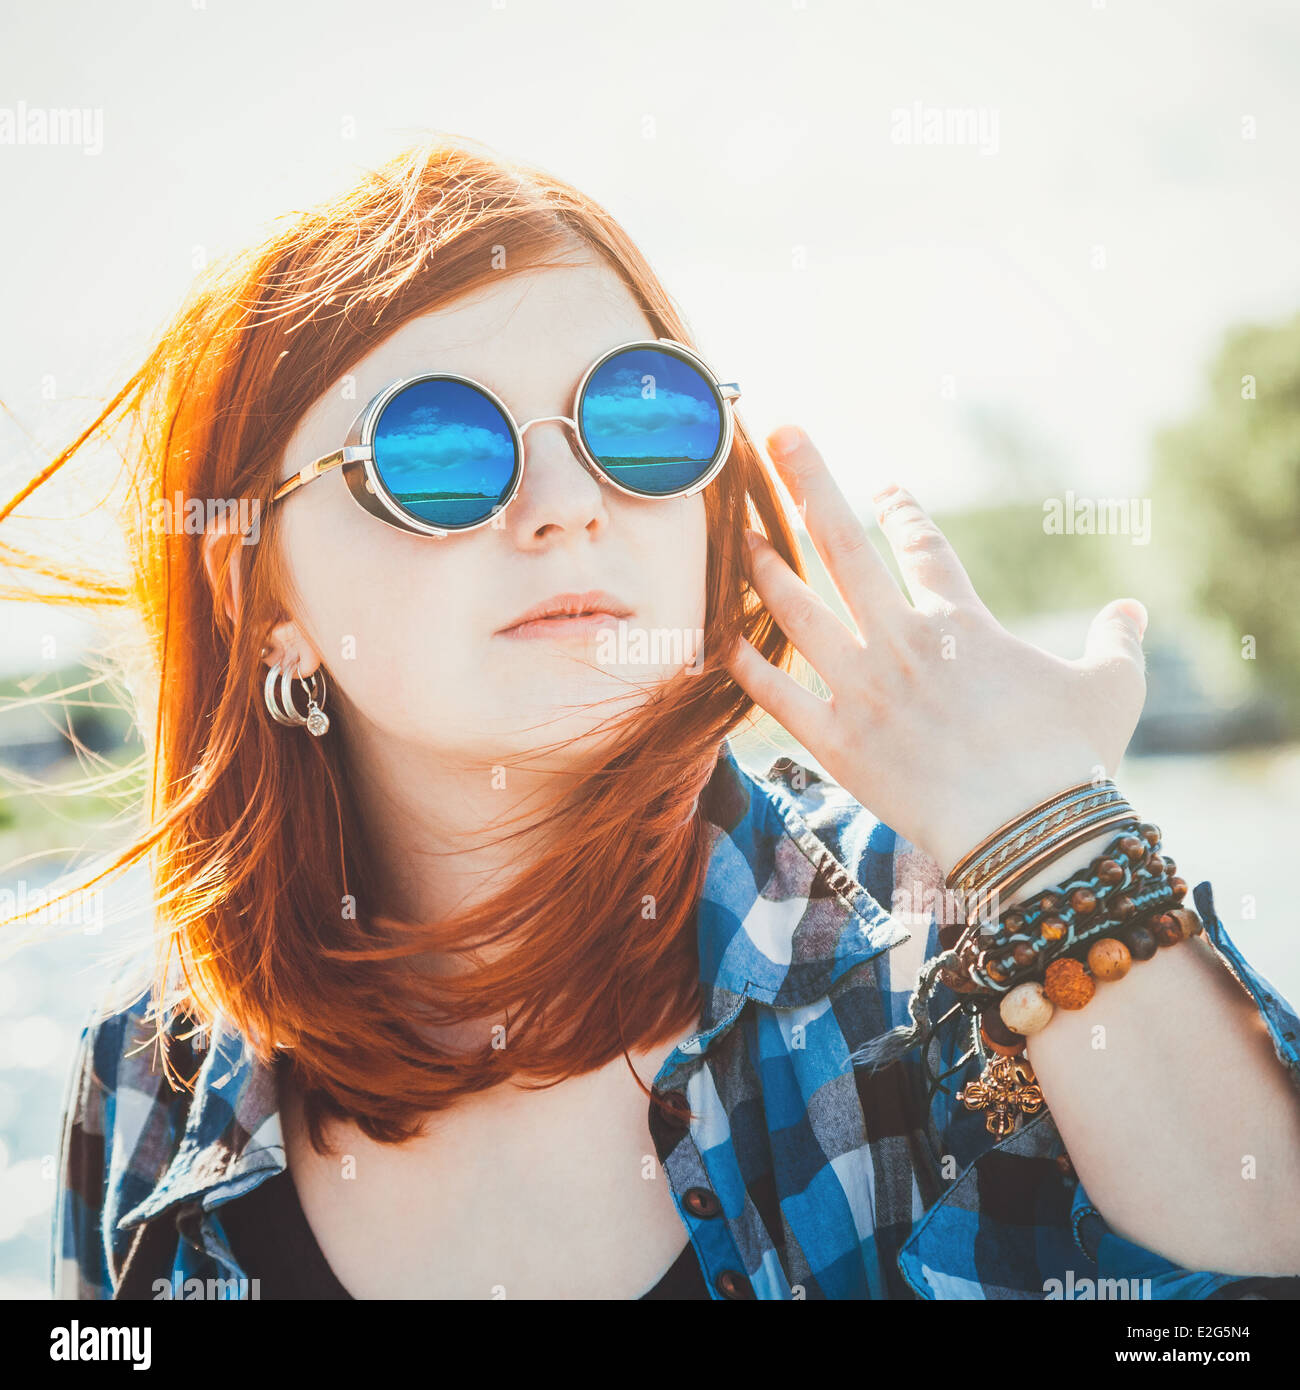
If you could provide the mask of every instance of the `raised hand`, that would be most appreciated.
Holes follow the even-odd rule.
[[[990,831],[1046,796],[1081,780],[1114,775],[1146,698],[1142,634],[1146,612],[1134,599],[1113,600],[1093,619],[1082,658],[1065,661],[1009,634],[980,599],[952,546],[909,492],[891,483],[875,497],[876,516],[902,571],[911,603],[892,577],[815,447],[800,430],[796,447],[781,455],[773,447],[787,431],[781,430],[768,441],[778,470],[857,629],[849,629],[761,536],[749,552],[750,584],[832,693],[825,701],[767,661],[744,638],[728,666],[739,683],[863,805],[938,862],[945,872]]]

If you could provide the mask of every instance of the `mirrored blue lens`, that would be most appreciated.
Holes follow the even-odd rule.
[[[580,405],[579,420],[588,448],[599,463],[622,488],[649,496],[665,496],[685,490],[700,480],[716,460],[724,433],[723,407],[710,381],[693,365],[673,353],[653,348],[630,348],[611,357],[588,380]]]
[[[513,481],[518,464],[513,434],[499,408],[479,390],[458,381],[438,379],[417,382],[399,391],[384,408],[376,425],[373,444],[375,467],[386,488],[403,508],[430,525],[454,529],[481,523],[499,508]]]

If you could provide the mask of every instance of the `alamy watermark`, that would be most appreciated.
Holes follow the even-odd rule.
[[[904,882],[896,884],[891,895],[891,915],[920,924],[928,922],[932,916],[938,924],[968,923],[972,918],[983,925],[996,925],[1000,920],[1004,908],[997,888],[986,896],[972,898],[961,890],[933,884],[921,879],[914,879],[910,885]]]
[[[247,497],[233,498],[211,498],[189,497],[178,491],[171,497],[156,497],[150,503],[150,524],[155,533],[202,535],[211,530],[220,529],[240,533],[242,545],[256,544],[260,537],[260,499]]]
[[[1067,1269],[1065,1280],[1050,1278],[1043,1282],[1045,1299],[1049,1301],[1060,1300],[1095,1301],[1112,1300],[1151,1300],[1151,1278],[1129,1278],[1095,1279],[1088,1277],[1075,1278],[1073,1269]]]
[[[700,628],[674,628],[652,629],[631,626],[621,618],[615,627],[602,627],[597,634],[596,660],[599,665],[614,667],[652,667],[679,666],[684,668],[683,674],[690,676],[702,675],[704,630]]]
[[[965,108],[929,107],[916,100],[910,107],[894,108],[890,116],[890,141],[897,145],[977,146],[982,156],[996,155],[999,150],[999,111],[995,108]]]
[[[51,1330],[50,1359],[56,1361],[130,1361],[134,1370],[148,1370],[151,1365],[151,1327],[117,1327],[93,1325],[82,1326],[78,1320],[72,1320],[70,1326],[56,1326]]]
[[[260,1279],[241,1277],[217,1278],[184,1277],[179,1271],[173,1271],[171,1278],[160,1278],[152,1281],[153,1300],[260,1300]]]
[[[103,892],[102,888],[76,889],[61,897],[52,890],[29,889],[25,880],[18,880],[16,886],[0,886],[0,918],[7,920],[16,916],[38,925],[81,926],[85,935],[100,934],[104,925]]]
[[[21,100],[13,107],[0,107],[0,145],[80,146],[85,155],[96,156],[103,151],[103,108],[55,108],[33,107]]]
[[[1043,504],[1043,530],[1050,535],[1128,535],[1134,545],[1147,545],[1151,538],[1151,498],[1079,498],[1069,489],[1063,498],[1047,498]]]

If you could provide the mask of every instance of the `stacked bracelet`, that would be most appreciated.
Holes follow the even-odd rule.
[[[1086,869],[1055,888],[1038,892],[1029,903],[1007,911],[996,921],[970,926],[953,948],[958,962],[939,976],[957,994],[1002,993],[1039,971],[1046,962],[1108,932],[1122,932],[1138,924],[1138,919],[1182,901],[1188,885],[1174,874],[1174,861],[1160,854],[1160,829],[1143,821],[1121,826],[1122,833]]]
[[[1000,1056],[1019,1056],[1029,1037],[1045,1029],[1057,1008],[1081,1009],[1094,997],[1097,981],[1114,982],[1126,976],[1134,963],[1151,959],[1161,946],[1172,946],[1200,932],[1204,926],[1195,911],[1181,906],[1188,885],[1174,874],[1174,862],[1161,854],[1159,828],[1143,823],[1137,835],[1120,836],[1090,868],[1091,872],[1037,896],[1029,910],[1007,912],[998,927],[1009,943],[1015,935],[1021,938],[1012,948],[1012,969],[997,971],[1009,975],[1001,994],[983,1007],[980,1017],[981,1041]],[[1044,928],[1053,938],[1063,924],[1066,930],[1027,969],[1014,973],[1015,950],[1028,940],[1042,941]],[[1140,869],[1145,884],[1135,892],[1127,872],[1106,897],[1097,899],[1094,886],[1100,878],[1112,877],[1115,864],[1126,870]],[[1000,960],[985,961],[986,967],[1000,967]],[[1036,920],[1040,936],[1030,938]]]
[[[1101,830],[1136,818],[1134,811],[1108,778],[1102,783],[1083,782],[1040,803],[1025,814],[1001,826],[956,864],[946,877],[946,887],[965,903],[968,923],[974,922],[999,895],[1012,891],[1046,863]]]
[[[951,952],[956,963],[940,970],[938,977],[967,999],[966,1008],[978,1012],[978,1037],[982,1050],[995,1056],[980,1078],[957,1094],[969,1110],[987,1110],[986,1127],[998,1136],[1009,1134],[1020,1114],[1035,1114],[1045,1102],[1024,1052],[1028,1039],[1048,1026],[1057,1008],[1080,1010],[1095,996],[1097,982],[1114,982],[1126,976],[1135,961],[1151,960],[1161,946],[1172,946],[1203,931],[1199,915],[1181,906],[1188,884],[1176,874],[1176,863],[1162,852],[1160,828],[1146,821],[1127,824],[1089,866],[991,922],[970,925]]]
[[[923,964],[907,1007],[908,1019],[858,1047],[850,1056],[853,1064],[875,1072],[920,1047],[930,1096],[978,1050],[986,1063],[982,1075],[957,1093],[969,1110],[987,1110],[988,1131],[1004,1137],[1022,1115],[1035,1113],[1046,1104],[1024,1051],[1027,1039],[1048,1026],[1056,1008],[1082,1009],[1096,993],[1096,982],[1121,980],[1136,962],[1203,930],[1198,914],[1180,906],[1189,887],[1163,852],[1159,827],[1141,820],[1111,783],[1087,782],[1060,792],[996,831],[957,863],[945,881],[967,901],[966,927],[949,947],[940,928],[941,951]],[[1101,855],[1057,886],[1036,892],[1025,902],[987,920],[988,907],[1077,844],[1111,828],[1117,832]],[[931,1017],[930,1000],[941,982],[956,994],[973,1027],[973,1050],[944,1072],[934,1072],[930,1044],[938,1023]]]

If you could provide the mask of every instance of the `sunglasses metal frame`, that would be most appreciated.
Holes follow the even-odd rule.
[[[523,435],[534,424],[553,422],[569,425],[574,436],[580,461],[592,476],[626,495],[652,501],[688,497],[704,489],[722,469],[730,455],[735,431],[733,403],[741,397],[738,383],[722,383],[704,361],[690,348],[674,339],[662,338],[626,341],[601,355],[585,372],[575,391],[572,416],[537,417],[519,425],[504,401],[482,383],[460,374],[440,372],[425,373],[392,381],[371,398],[354,419],[343,448],[316,459],[281,483],[270,501],[277,502],[334,468],[340,468],[352,496],[367,512],[396,529],[436,537],[460,534],[491,524],[518,494],[525,465]],[[374,457],[374,431],[386,406],[401,391],[419,382],[438,379],[456,381],[479,391],[499,409],[510,430],[515,447],[516,463],[508,490],[485,518],[465,526],[441,528],[413,515],[400,504],[381,479]],[[606,471],[589,451],[579,420],[583,394],[593,375],[613,356],[637,348],[667,349],[697,369],[714,391],[718,401],[722,430],[716,458],[700,478],[685,488],[665,494],[648,494],[624,487]]]

